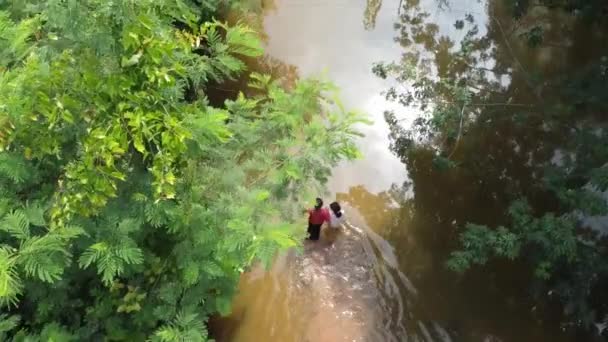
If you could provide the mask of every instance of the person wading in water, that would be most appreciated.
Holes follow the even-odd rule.
[[[336,229],[336,230],[344,226],[345,221],[345,217],[344,212],[338,202],[332,202],[329,207],[330,207],[330,211],[329,212],[330,216],[329,225],[331,228]]]
[[[323,202],[321,198],[317,198],[314,208],[308,210],[309,218],[308,232],[309,234],[308,240],[316,241],[319,240],[321,228],[324,222],[329,222],[330,219],[328,210],[323,207]]]
[[[324,230],[324,239],[333,249],[333,244],[336,240],[339,233],[344,226],[346,222],[344,212],[338,202],[332,202],[329,206],[329,210],[327,210],[329,215],[328,228]]]

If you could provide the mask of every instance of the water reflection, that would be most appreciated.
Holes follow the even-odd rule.
[[[403,105],[401,112],[409,112],[413,106],[423,111],[430,109],[429,115],[416,121],[417,132],[404,131],[397,116],[387,115],[391,124],[393,149],[400,155],[408,170],[414,197],[403,205],[409,208],[400,217],[396,237],[388,237],[388,241],[403,241],[400,231],[404,226],[417,242],[415,246],[399,243],[402,251],[401,266],[407,274],[418,273],[414,284],[426,290],[419,295],[423,306],[461,338],[473,340],[486,333],[508,340],[526,341],[547,340],[569,341],[590,336],[576,336],[576,327],[568,331],[560,324],[561,308],[551,296],[551,286],[578,291],[572,283],[584,277],[578,269],[570,280],[565,276],[548,285],[532,278],[531,266],[523,263],[498,260],[469,273],[462,280],[443,270],[449,252],[459,247],[458,237],[467,221],[494,227],[508,222],[504,214],[510,202],[519,197],[526,197],[539,212],[559,212],[559,202],[540,183],[546,166],[554,159],[555,151],[568,146],[575,136],[572,127],[583,122],[586,115],[596,116],[582,105],[578,109],[561,110],[576,103],[576,86],[565,84],[565,76],[577,71],[591,81],[593,77],[582,65],[594,64],[607,50],[598,42],[606,37],[582,25],[574,25],[572,15],[536,5],[525,18],[514,16],[508,2],[484,1],[485,11],[478,12],[467,8],[452,8],[449,12],[457,13],[449,28],[433,14],[437,7],[423,1],[405,0],[405,10],[398,21],[396,41],[405,49],[402,58],[395,64],[376,68],[377,74],[390,73],[407,87],[389,89],[386,96]],[[544,25],[544,44],[534,40],[534,25]],[[556,112],[571,113],[555,121],[550,119]],[[577,49],[572,49],[573,37],[577,38]],[[580,102],[594,102],[591,95]],[[580,118],[568,117],[576,111]],[[419,267],[418,257],[426,267]],[[598,286],[594,289],[598,294],[602,292]],[[541,44],[531,49],[530,44]]]
[[[531,300],[529,272],[521,272],[523,265],[498,262],[460,278],[445,270],[444,263],[448,254],[458,243],[458,227],[469,221],[492,225],[502,223],[504,209],[512,193],[525,193],[540,206],[553,206],[544,193],[531,185],[540,172],[535,165],[553,155],[551,148],[542,143],[555,140],[534,116],[539,106],[539,97],[556,96],[542,86],[530,87],[528,75],[514,72],[516,68],[535,71],[550,79],[564,68],[565,59],[581,61],[582,56],[555,54],[553,46],[531,52],[512,39],[519,29],[500,1],[471,0],[449,3],[432,0],[404,0],[400,14],[397,8],[402,1],[347,1],[305,2],[298,0],[282,0],[267,16],[264,26],[268,36],[268,53],[285,65],[274,68],[279,73],[307,76],[328,68],[327,75],[341,87],[346,105],[369,111],[376,124],[365,129],[366,137],[361,143],[364,160],[337,167],[330,183],[330,196],[344,202],[353,225],[331,245],[308,246],[302,256],[291,253],[281,257],[270,272],[254,271],[244,277],[231,319],[225,322],[220,341],[522,341],[570,341],[576,338],[561,332],[554,317],[539,315]],[[431,136],[445,155],[467,166],[447,171],[437,167],[435,149],[421,149],[398,158],[389,151],[388,127],[382,117],[383,110],[392,109],[401,123],[408,123],[427,103],[396,84],[397,103],[388,102],[379,92],[394,84],[373,77],[369,67],[378,60],[394,60],[414,62],[417,70],[429,70],[437,76],[465,78],[480,89],[474,94],[488,103],[509,103],[509,106],[469,106],[464,135]],[[514,109],[527,118],[529,125],[522,127],[511,121],[498,119],[488,122],[473,119],[499,116]],[[477,52],[475,59],[462,59],[455,55],[460,43],[467,39]],[[474,28],[480,38],[471,37],[454,23],[458,20],[468,20],[467,13],[471,14],[468,28]],[[569,46],[576,45],[581,33],[577,32],[561,42]],[[549,37],[564,35],[557,29]],[[557,16],[552,21],[556,23],[563,19]],[[465,73],[472,65],[475,72]],[[457,128],[458,120],[449,123]]]
[[[381,191],[387,189],[393,183],[402,183],[406,176],[398,159],[388,151],[387,125],[382,118],[382,111],[388,106],[392,106],[379,93],[389,84],[371,75],[370,67],[373,62],[381,59],[399,57],[399,49],[391,40],[393,21],[397,12],[398,0],[385,1],[377,14],[375,30],[367,31],[362,24],[362,20],[365,4],[360,1],[348,1],[340,0],[307,2],[300,0],[282,0],[277,3],[278,10],[268,15],[265,20],[265,28],[270,38],[268,42],[267,53],[289,64],[296,65],[302,76],[318,75],[323,73],[340,87],[343,100],[348,107],[360,109],[370,114],[375,125],[361,128],[368,137],[360,142],[360,146],[366,159],[347,165],[342,165],[335,170],[333,180],[329,187],[332,192],[345,191],[354,184],[364,184],[373,191]]]

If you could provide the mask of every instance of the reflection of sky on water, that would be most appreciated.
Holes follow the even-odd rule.
[[[374,76],[371,72],[372,63],[377,61],[398,58],[401,49],[393,41],[394,32],[392,23],[396,20],[398,0],[392,0],[384,3],[377,19],[376,28],[371,31],[366,31],[363,26],[363,11],[365,7],[365,1],[348,1],[344,0],[328,1],[282,0],[277,5],[278,10],[266,17],[265,28],[270,37],[267,50],[273,56],[298,67],[302,76],[317,75],[326,71],[328,77],[340,87],[342,98],[346,106],[367,112],[375,124],[362,128],[367,137],[359,143],[365,159],[341,165],[334,172],[334,178],[331,184],[332,191],[347,191],[350,186],[357,184],[365,184],[370,191],[377,192],[387,189],[391,183],[401,183],[406,177],[404,167],[388,148],[388,129],[381,113],[390,106],[379,93],[388,86],[386,82]]]
[[[400,184],[406,180],[406,171],[396,156],[389,151],[388,129],[383,117],[383,110],[393,109],[408,123],[414,111],[401,108],[386,101],[380,93],[390,85],[387,81],[381,80],[372,74],[371,67],[374,62],[397,60],[402,52],[402,48],[392,40],[396,33],[393,27],[398,18],[399,0],[384,1],[377,18],[375,28],[368,31],[364,29],[363,20],[365,1],[333,0],[329,1],[313,0],[278,0],[277,10],[268,14],[265,20],[265,29],[269,36],[267,52],[280,60],[297,66],[302,76],[312,76],[327,72],[327,76],[340,87],[343,101],[348,108],[354,108],[367,112],[375,124],[361,129],[367,136],[359,142],[365,159],[336,167],[330,186],[332,192],[343,192],[353,185],[364,184],[369,191],[376,193],[388,189],[392,183]],[[465,14],[465,10],[479,13],[484,12],[484,5],[475,0],[459,1],[458,7],[452,12],[439,10],[435,0],[423,0],[431,16],[428,21],[438,23],[442,34],[447,34],[458,40],[465,32],[454,29],[453,22]]]

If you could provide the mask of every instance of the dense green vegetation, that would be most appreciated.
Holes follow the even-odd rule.
[[[0,338],[18,341],[121,340],[198,341],[207,339],[205,323],[210,315],[227,312],[241,272],[258,259],[268,263],[278,249],[297,245],[301,232],[301,206],[311,199],[338,160],[358,157],[353,142],[358,133],[352,128],[362,117],[342,109],[331,84],[318,80],[297,81],[288,91],[268,76],[252,73],[249,90],[213,108],[207,98],[209,86],[240,75],[246,68],[242,58],[259,58],[263,53],[257,33],[241,24],[231,26],[211,19],[232,4],[218,1],[158,0],[0,1],[0,300]]]
[[[406,49],[401,60],[373,66],[378,77],[395,79],[400,85],[387,90],[386,97],[408,107],[408,113],[418,113],[410,128],[401,124],[402,113],[386,112],[386,119],[391,129],[392,149],[407,165],[415,195],[412,201],[425,242],[448,252],[441,256],[441,263],[457,273],[475,274],[476,279],[492,287],[526,286],[517,294],[531,293],[534,299],[527,311],[554,312],[558,309],[562,328],[595,330],[593,324],[604,321],[608,310],[608,298],[603,290],[608,282],[608,268],[604,262],[608,251],[605,237],[607,206],[605,192],[608,188],[608,134],[605,114],[608,108],[608,61],[606,5],[604,1],[488,1],[486,23],[478,23],[474,15],[461,8],[463,18],[454,23],[454,28],[463,32],[461,41],[457,41],[441,35],[439,27],[428,19],[430,15],[417,0],[406,0],[396,27],[399,43]],[[513,268],[531,276],[512,279]],[[457,3],[442,1],[442,5],[459,7]]]

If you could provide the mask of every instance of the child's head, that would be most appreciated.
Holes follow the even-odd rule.
[[[338,202],[332,202],[330,205],[330,209],[336,214],[340,213],[341,209],[341,207]]]
[[[314,208],[318,210],[322,208],[323,204],[323,200],[320,198],[316,198],[316,203]]]

